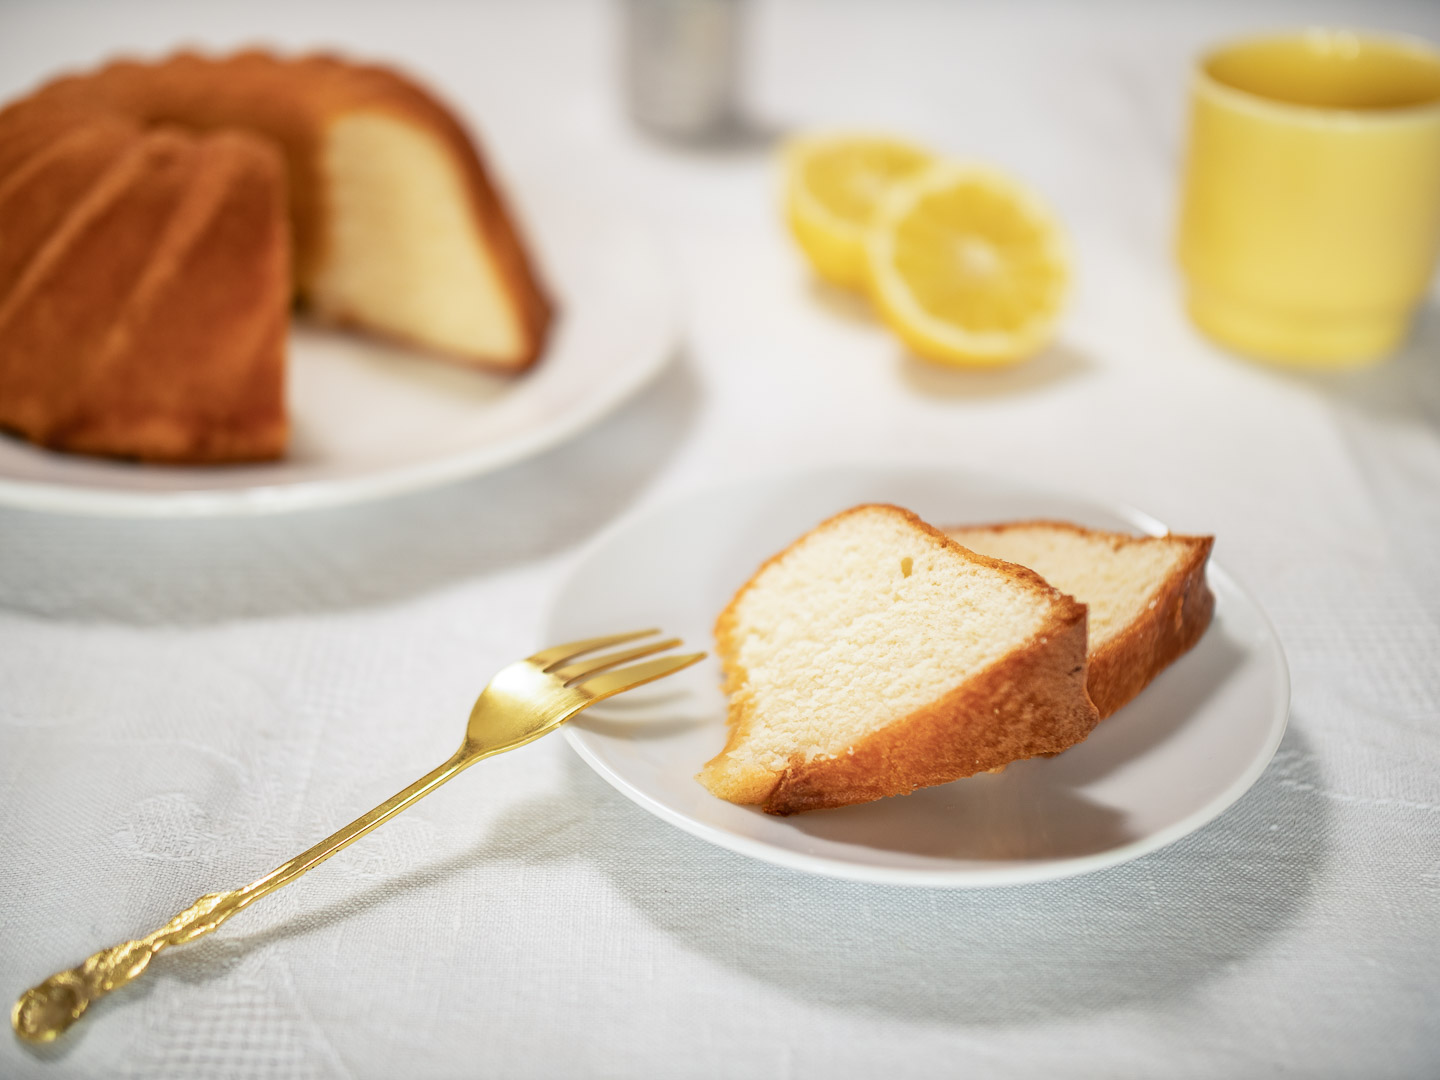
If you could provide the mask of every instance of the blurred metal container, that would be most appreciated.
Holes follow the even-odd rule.
[[[699,141],[723,132],[735,122],[743,0],[622,0],[624,27],[624,61],[626,89],[630,112],[635,121],[648,130],[669,138]]]

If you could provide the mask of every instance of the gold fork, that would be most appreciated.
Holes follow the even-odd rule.
[[[170,946],[185,944],[211,932],[251,903],[293,881],[480,760],[519,747],[553,731],[582,710],[603,699],[675,673],[705,657],[703,653],[668,656],[613,670],[608,669],[681,645],[680,639],[668,639],[579,661],[576,657],[659,633],[654,629],[571,642],[551,648],[509,665],[496,674],[474,703],[462,747],[446,762],[360,818],[264,876],[238,890],[206,895],[152,934],[99,951],[75,968],[58,973],[20,995],[12,1011],[12,1024],[18,1035],[29,1042],[49,1042],[70,1027],[94,1001],[138,977],[157,953]]]

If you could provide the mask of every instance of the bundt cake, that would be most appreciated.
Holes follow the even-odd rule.
[[[551,308],[518,233],[470,140],[450,113],[416,85],[392,71],[319,56],[287,60],[254,50],[220,59],[185,53],[158,63],[118,62],[90,74],[62,78],[0,111],[0,426],[55,449],[177,462],[228,462],[277,457],[285,445],[284,352],[289,307],[294,298],[320,318],[403,341],[479,366],[517,372],[536,360],[545,339]]]
[[[740,590],[716,622],[716,639],[730,697],[728,742],[697,777],[713,794],[736,803],[761,804],[768,813],[783,814],[869,801],[1003,767],[1016,759],[1059,752],[1086,738],[1099,718],[1086,693],[1086,608],[1027,569],[973,553],[899,507],[866,504],[830,518],[767,562]]]

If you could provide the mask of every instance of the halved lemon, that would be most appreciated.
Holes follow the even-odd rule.
[[[847,287],[863,288],[867,280],[864,240],[877,203],[895,182],[918,173],[932,162],[931,154],[916,146],[887,136],[850,134],[801,138],[788,145],[785,160],[785,202],[787,219],[800,245],[817,272],[826,279]]]
[[[871,293],[883,318],[918,355],[934,361],[963,366],[991,366],[1012,363],[1036,353],[1050,341],[1067,292],[1069,262],[1061,229],[1045,207],[1014,180],[991,169],[940,163],[891,187],[876,208],[865,244]]]

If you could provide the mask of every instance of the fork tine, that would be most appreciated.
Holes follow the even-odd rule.
[[[657,627],[645,630],[580,640],[558,645],[541,651],[527,658],[528,662],[535,664],[546,670],[578,655],[598,649],[620,644],[661,632]]]
[[[592,677],[577,685],[593,702],[670,675],[697,662],[705,657],[706,653],[700,652],[656,659]]]
[[[682,641],[678,638],[671,638],[629,649],[610,653],[590,659],[584,659],[552,670],[548,673],[566,682],[593,674],[617,665],[681,645]]]

